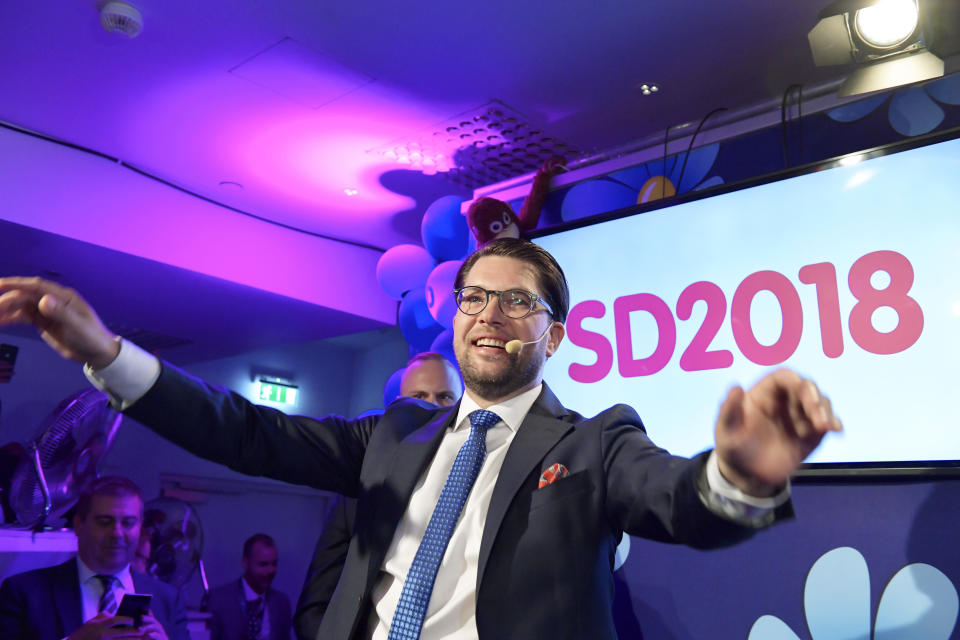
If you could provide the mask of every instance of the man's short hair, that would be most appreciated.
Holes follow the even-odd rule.
[[[85,520],[91,509],[94,496],[107,496],[120,497],[135,496],[139,498],[142,506],[144,500],[142,492],[138,485],[126,477],[112,475],[97,478],[80,494],[76,507],[76,515],[81,520]]]
[[[541,295],[553,311],[553,318],[558,322],[565,323],[569,309],[569,290],[565,276],[561,268],[552,255],[540,246],[525,240],[514,238],[501,238],[492,241],[476,251],[466,259],[456,275],[454,287],[458,289],[464,286],[466,275],[479,259],[486,256],[499,256],[517,259],[531,266],[536,274]]]
[[[263,533],[256,533],[248,538],[244,543],[243,548],[243,558],[249,558],[252,552],[253,546],[258,543],[271,548],[276,548],[276,544],[273,538],[267,534]]]
[[[422,352],[415,355],[408,360],[406,367],[409,367],[418,362],[433,360],[439,361],[455,368],[452,362],[442,354],[438,352],[426,351],[427,352]]]

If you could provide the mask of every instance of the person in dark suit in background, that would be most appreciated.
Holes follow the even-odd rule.
[[[175,588],[144,574],[131,571],[130,564],[137,547],[143,515],[143,498],[139,487],[130,480],[117,476],[106,476],[96,480],[79,498],[73,523],[77,538],[78,553],[76,557],[56,566],[29,571],[6,578],[0,588],[0,640],[96,640],[102,638],[138,638],[156,640],[188,640],[185,609],[179,593]],[[124,593],[151,594],[150,609],[139,628],[131,627],[134,619],[114,615]]]
[[[318,540],[297,605],[294,617],[294,630],[298,640],[316,640],[321,621],[334,592],[345,563],[350,540],[353,531],[356,508],[356,500],[336,495],[331,505],[324,528]],[[443,407],[452,405],[460,399],[463,389],[459,373],[451,362],[438,352],[423,352],[412,357],[408,362],[401,377],[400,397],[416,398]]]
[[[465,259],[455,280],[454,348],[467,391],[454,408],[431,407],[413,398],[392,403],[382,415],[360,418],[288,416],[201,381],[112,334],[78,293],[51,282],[28,278],[0,278],[0,324],[29,321],[61,355],[85,363],[85,373],[125,413],[186,450],[246,474],[266,476],[358,498],[356,521],[344,569],[317,636],[333,640],[360,639],[556,640],[615,639],[612,614],[614,550],[624,534],[707,549],[736,544],[778,520],[792,516],[788,479],[828,432],[842,430],[829,401],[812,382],[785,368],[768,374],[747,391],[735,385],[721,403],[714,426],[716,448],[689,459],[672,455],[653,444],[634,408],[619,403],[589,419],[563,406],[543,380],[544,366],[563,341],[570,297],[564,274],[552,256],[536,244],[517,239],[497,239]]]
[[[207,603],[207,609],[211,613],[210,626],[210,640],[289,640],[291,636],[291,605],[287,595],[271,587],[278,565],[278,552],[274,541],[268,534],[256,533],[244,542],[242,559],[243,575],[238,579],[211,590]]]

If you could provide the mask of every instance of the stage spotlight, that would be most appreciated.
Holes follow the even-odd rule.
[[[928,50],[923,28],[923,10],[930,0],[838,0],[820,12],[818,24],[807,34],[815,64],[819,66],[858,64],[837,92],[840,97],[872,92],[939,77],[944,73],[944,61]]]
[[[854,28],[856,33],[867,44],[880,50],[887,50],[901,45],[913,35],[919,24],[919,8],[915,0],[884,0],[886,1],[856,11],[854,19]]]

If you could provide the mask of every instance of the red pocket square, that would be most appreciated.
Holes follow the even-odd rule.
[[[539,481],[538,489],[541,489],[554,482],[567,476],[569,471],[563,464],[555,463],[542,472]]]

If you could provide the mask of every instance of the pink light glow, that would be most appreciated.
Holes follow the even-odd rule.
[[[316,233],[387,247],[417,239],[395,227],[393,216],[416,205],[412,198],[389,191],[380,184],[381,174],[398,169],[395,163],[372,151],[413,131],[421,131],[439,118],[415,101],[371,83],[315,110],[231,74],[223,72],[172,81],[139,100],[136,119],[127,124],[127,136],[148,139],[159,166],[178,166],[178,175],[165,177],[247,211]],[[224,179],[244,184],[244,192],[233,194],[214,193],[209,189]],[[346,196],[343,185],[359,190],[356,196]]]

